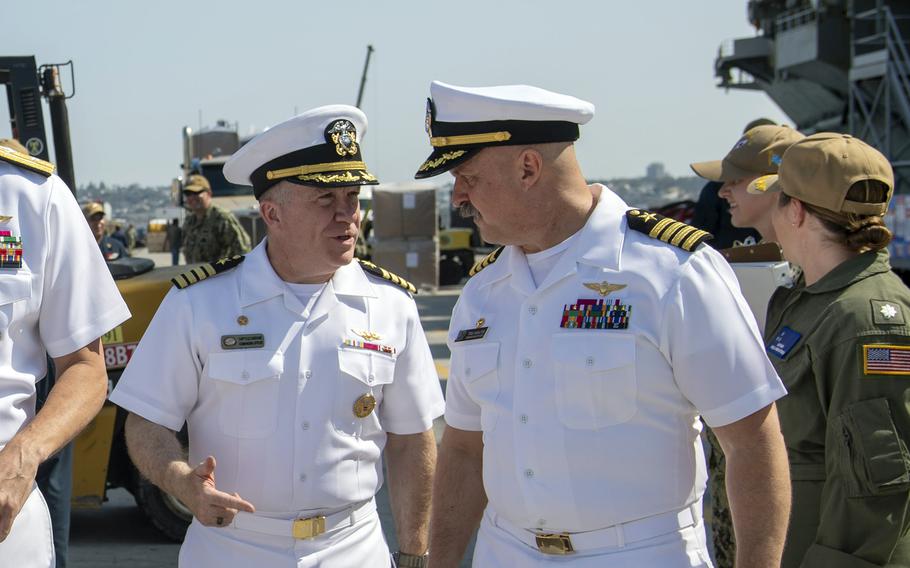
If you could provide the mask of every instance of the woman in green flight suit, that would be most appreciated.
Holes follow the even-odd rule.
[[[910,462],[906,443],[910,435],[910,291],[891,270],[886,246],[892,238],[882,219],[893,191],[893,172],[886,158],[862,141],[843,134],[819,133],[797,142],[784,153],[778,175],[756,179],[748,188],[754,192],[782,192],[771,219],[786,258],[801,267],[804,275],[794,287],[777,289],[769,305],[765,336],[768,355],[790,393],[777,403],[788,452],[793,493],[792,515],[782,567],[863,568],[877,566],[910,566]]]

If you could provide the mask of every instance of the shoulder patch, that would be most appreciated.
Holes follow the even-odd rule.
[[[676,220],[659,214],[638,209],[631,209],[626,212],[627,223],[631,229],[644,233],[651,237],[662,241],[690,252],[694,251],[699,244],[714,237],[709,233]]]
[[[215,262],[201,265],[182,273],[176,277],[171,279],[173,285],[180,289],[186,288],[207,278],[221,273],[231,269],[237,266],[246,258],[238,255],[231,258],[222,259]]]
[[[11,149],[4,146],[0,146],[0,161],[8,162],[23,168],[40,174],[45,177],[49,177],[55,172],[55,166],[51,163]]]
[[[364,271],[384,279],[398,286],[411,293],[416,294],[417,290],[413,284],[397,275],[382,268],[369,261],[363,260],[358,258],[357,260],[360,264]]]
[[[481,260],[475,263],[469,272],[469,277],[472,277],[491,264],[495,262],[505,247],[501,245]]]

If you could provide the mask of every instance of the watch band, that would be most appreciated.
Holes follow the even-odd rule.
[[[393,554],[398,568],[426,568],[428,565],[428,553],[421,555],[412,555],[398,551]]]

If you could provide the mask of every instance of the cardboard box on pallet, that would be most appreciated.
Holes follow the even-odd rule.
[[[436,196],[436,186],[429,183],[420,182],[411,184],[382,184],[372,189],[373,234],[376,239],[391,239],[420,237],[431,238],[436,237],[438,224]]]
[[[421,239],[381,239],[374,242],[372,249],[372,258],[374,263],[412,282],[416,287],[427,286],[434,288],[438,287],[438,270],[439,260],[438,243],[435,238]]]

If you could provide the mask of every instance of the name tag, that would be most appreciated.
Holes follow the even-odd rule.
[[[478,328],[474,328],[462,330],[459,331],[454,341],[457,342],[474,340],[481,339],[484,337],[489,327],[480,327]]]
[[[801,338],[801,334],[784,325],[772,340],[766,349],[771,354],[780,359],[784,359]]]
[[[264,336],[263,334],[248,334],[244,335],[226,335],[221,337],[221,347],[224,349],[248,349],[263,348],[265,347]]]

